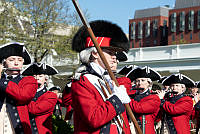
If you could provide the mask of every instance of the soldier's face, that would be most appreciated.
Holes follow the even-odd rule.
[[[191,93],[194,95],[196,95],[197,91],[198,93],[198,88],[197,87],[193,87],[192,89],[191,87]]]
[[[175,92],[177,92],[179,94],[183,93],[185,90],[186,89],[184,85],[179,83],[174,83],[176,84],[171,84],[170,88]]]
[[[104,55],[112,71],[113,69],[115,71],[117,67],[117,62],[115,54],[117,52],[107,49],[102,49]],[[97,54],[96,58],[97,56],[96,63],[97,63],[102,67],[105,69],[105,67],[99,55],[98,56],[98,52]]]
[[[45,75],[43,74],[39,74],[41,75],[34,75],[34,78],[37,80],[39,87],[42,87],[46,82],[47,81]]]
[[[144,90],[148,88],[149,88],[150,84],[148,81],[148,78],[137,78],[135,84],[136,84],[136,88],[144,88]]]
[[[21,70],[23,66],[24,60],[22,57],[18,56],[12,56],[8,57],[5,61],[5,67],[9,69],[20,70]],[[18,71],[8,71],[12,74],[17,74],[20,72]]]

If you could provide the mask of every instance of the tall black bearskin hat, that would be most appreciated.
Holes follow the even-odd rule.
[[[138,78],[149,78],[153,81],[160,80],[161,76],[158,72],[149,67],[145,66],[146,67],[138,67],[134,69],[127,74],[127,77],[130,78],[131,81],[133,81],[137,79]]]
[[[30,64],[31,62],[31,57],[29,53],[26,49],[23,43],[11,42],[13,43],[8,43],[1,46],[0,47],[0,62],[1,62],[5,59],[11,56],[19,56],[23,58],[24,60],[24,65]]]
[[[128,52],[129,46],[128,39],[126,35],[119,26],[110,22],[103,20],[95,20],[97,21],[92,21],[90,24],[92,30],[101,48],[102,47],[118,49],[117,51],[124,51]],[[93,42],[92,42],[86,27],[84,26],[82,26],[75,35],[72,41],[72,50],[77,51],[75,52],[80,52],[86,48],[94,46]]]
[[[53,67],[44,63],[34,63],[30,65],[22,72],[22,75],[29,76],[44,74],[49,75],[53,75],[58,73],[58,71]]]
[[[178,83],[183,84],[187,87],[194,87],[195,86],[195,82],[193,80],[186,76],[182,74],[178,73],[179,74],[173,74],[168,77],[165,79],[164,80],[162,83],[164,85],[166,85],[171,86],[169,85],[174,84]]]

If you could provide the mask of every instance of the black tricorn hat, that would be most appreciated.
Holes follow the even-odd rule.
[[[162,76],[160,80],[158,80],[158,83],[162,83],[167,77],[168,76]]]
[[[137,79],[138,78],[149,78],[153,81],[160,80],[161,76],[158,72],[149,67],[145,66],[146,67],[138,67],[130,71],[127,75],[128,79],[129,77],[131,81],[133,81]]]
[[[95,36],[96,37],[99,44],[102,48],[104,47],[112,49],[112,48],[117,50],[115,51],[124,51],[128,52],[129,47],[129,43],[128,39],[126,35],[123,31],[119,26],[108,21],[102,20],[98,20],[90,22],[91,29],[92,29]],[[80,52],[85,49],[89,47],[94,46],[92,42],[86,27],[84,26],[82,26],[77,32],[73,38],[72,43],[72,50],[77,51],[75,52]]]
[[[127,53],[124,51],[118,51],[120,52],[116,52],[116,59],[120,62],[127,61],[128,59]]]
[[[167,85],[170,86],[172,84],[178,83],[183,84],[187,87],[194,87],[195,86],[195,82],[193,80],[186,76],[182,74],[178,73],[179,74],[173,74],[168,77],[165,79],[164,80],[162,83],[163,85]]]
[[[200,88],[200,81],[196,81],[195,84],[196,87],[199,88]]]
[[[1,46],[0,47],[0,62],[1,62],[5,59],[11,56],[19,56],[23,58],[24,60],[24,64],[26,65],[31,63],[31,57],[29,53],[26,49],[23,43],[11,42],[13,43],[8,43]]]
[[[134,65],[126,65],[120,69],[119,70],[117,73],[121,75],[126,75],[136,66]]]
[[[49,75],[53,75],[58,73],[58,71],[53,67],[44,63],[34,63],[32,64],[25,69],[22,73],[22,75],[28,76],[37,75],[44,74]]]

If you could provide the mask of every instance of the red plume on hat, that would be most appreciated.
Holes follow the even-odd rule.
[[[110,22],[103,20],[95,20],[97,21],[93,21],[90,23],[91,29],[92,29],[94,34],[96,37],[98,44],[99,42],[100,47],[104,47],[108,48],[119,49],[116,51],[120,51],[119,50],[128,52],[129,47],[129,43],[128,39],[126,35],[119,26]],[[86,48],[94,46],[94,45],[85,26],[82,26],[75,35],[72,41],[72,50],[77,51],[75,52],[80,52]]]

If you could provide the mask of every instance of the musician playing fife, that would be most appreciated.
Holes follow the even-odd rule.
[[[194,82],[196,83],[195,87],[190,88],[193,101],[193,110],[191,118],[192,119],[191,126],[195,128],[196,126],[195,132],[196,130],[196,134],[198,134],[200,125],[200,100],[199,102],[200,98],[200,95],[199,90],[200,86],[200,82],[198,81],[199,82]]]
[[[0,73],[2,70],[2,68],[5,68],[5,72],[2,75],[0,81],[0,133],[3,134],[7,133],[10,134],[21,134],[19,133],[31,134],[32,132],[29,117],[27,105],[33,98],[35,94],[38,87],[37,81],[32,76],[24,77],[23,78],[21,74],[20,73],[21,68],[22,70],[23,64],[29,64],[31,63],[31,59],[29,54],[23,44],[19,43],[9,43],[2,46],[1,45],[0,52],[0,61],[2,61],[3,65],[0,65]]]
[[[71,87],[72,97],[72,105],[74,109],[74,134],[95,134],[104,133],[108,134],[110,133],[115,134],[122,133],[122,129],[119,125],[114,118],[123,112],[123,114],[127,128],[123,127],[126,134],[130,133],[128,122],[123,104],[131,102],[127,94],[124,86],[117,87],[113,85],[110,77],[106,73],[106,69],[99,55],[90,38],[86,28],[82,26],[75,35],[73,39],[72,46],[73,50],[80,52],[80,59],[82,64],[77,71],[75,75],[76,80],[73,80]],[[115,53],[118,51],[122,51],[128,48],[128,39],[119,26],[110,22],[101,20],[97,20],[90,23],[90,25],[105,56],[112,70],[116,65],[116,58]],[[105,97],[99,82],[100,80],[106,90],[105,81],[103,80],[103,76],[110,83],[111,88],[114,92],[110,97],[107,91],[108,98]]]
[[[163,82],[164,85],[170,85],[171,90],[174,92],[174,95],[167,100],[163,99],[165,94],[165,92],[163,91],[158,92],[158,95],[161,100],[161,107],[164,111],[166,114],[166,118],[162,120],[161,133],[176,134],[176,133],[181,134],[190,134],[190,127],[189,123],[190,117],[192,113],[193,107],[193,102],[191,97],[183,95],[186,89],[186,87],[193,87],[195,83],[188,77],[182,74],[178,73],[179,74],[174,74],[165,79]],[[165,133],[164,131],[165,129]]]
[[[25,69],[22,73],[22,75],[29,76],[34,76],[38,83],[38,88],[36,93],[34,97],[30,103],[28,104],[28,108],[30,116],[31,122],[31,126],[33,129],[33,130],[37,132],[37,130],[39,134],[52,134],[53,126],[52,121],[52,117],[53,111],[57,101],[57,96],[56,94],[52,92],[47,90],[48,86],[48,81],[49,75],[54,75],[58,73],[58,71],[53,67],[44,63],[33,63]]]
[[[147,67],[139,67],[135,68],[127,74],[127,77],[131,79],[131,81],[135,81],[136,86],[135,87],[136,89],[140,89],[142,90],[137,90],[135,94],[133,95],[131,95],[131,101],[129,104],[134,114],[135,115],[139,125],[141,125],[142,129],[144,134],[155,134],[154,123],[155,120],[157,115],[160,108],[160,100],[158,96],[154,94],[151,94],[151,92],[152,82],[160,79],[161,77],[159,73],[149,67],[145,66]]]

